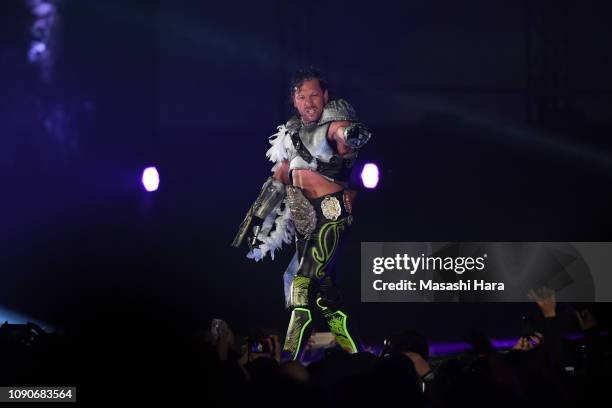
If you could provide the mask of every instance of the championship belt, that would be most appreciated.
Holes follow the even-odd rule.
[[[304,236],[308,236],[316,229],[317,219],[316,212],[310,201],[306,198],[298,187],[292,186],[287,186],[287,204],[289,207],[291,218],[297,231]]]

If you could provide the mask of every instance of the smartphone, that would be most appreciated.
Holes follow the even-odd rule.
[[[253,353],[263,353],[270,354],[274,352],[270,347],[269,337],[259,336],[249,337],[247,342],[249,351]]]
[[[528,316],[522,316],[522,321],[521,325],[520,336],[528,339],[531,340],[531,337],[535,335],[535,326],[532,318]]]

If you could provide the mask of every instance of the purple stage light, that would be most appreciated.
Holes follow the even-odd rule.
[[[32,13],[36,16],[40,18],[48,17],[52,15],[56,12],[56,8],[53,4],[49,2],[39,1],[31,1],[32,7]]]
[[[45,82],[51,82],[53,78],[53,68],[56,56],[55,48],[58,38],[57,34],[58,30],[59,16],[58,10],[55,4],[59,0],[25,0],[35,20],[30,29],[32,37],[32,42],[28,51],[28,58],[31,63],[39,66],[41,74],[41,79]]]
[[[28,55],[28,57],[29,61],[34,63],[35,62],[39,61],[47,52],[47,48],[46,44],[42,42],[34,41],[31,45]]]
[[[361,178],[364,186],[371,189],[376,188],[378,184],[379,180],[379,170],[376,164],[370,163],[365,164],[361,173]]]
[[[143,171],[142,178],[142,183],[147,192],[152,192],[158,189],[160,181],[159,177],[159,173],[155,167],[148,167]]]

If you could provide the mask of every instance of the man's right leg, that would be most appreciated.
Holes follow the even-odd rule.
[[[299,360],[309,336],[312,319],[312,315],[309,304],[309,290],[311,278],[300,276],[296,276],[293,280],[291,287],[291,296],[289,302],[289,306],[292,311],[283,349],[283,354],[288,358],[292,360]]]

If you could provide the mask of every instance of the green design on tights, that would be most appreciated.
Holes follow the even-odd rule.
[[[315,272],[315,277],[320,278],[324,277],[323,271],[329,262],[337,246],[340,234],[344,228],[346,220],[342,219],[334,222],[330,222],[323,225],[320,230],[316,240],[317,247],[312,247],[312,258],[316,261],[317,265]],[[326,240],[331,233],[332,241],[329,247]]]
[[[292,306],[308,306],[308,295],[311,278],[300,276],[296,276],[293,280],[291,287],[291,297],[290,302]]]

